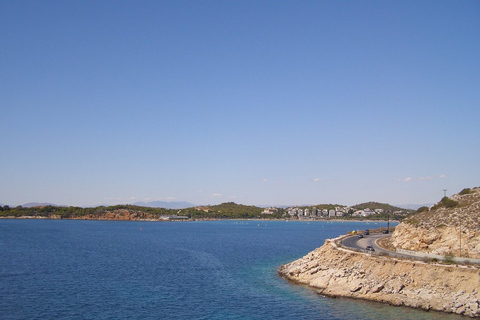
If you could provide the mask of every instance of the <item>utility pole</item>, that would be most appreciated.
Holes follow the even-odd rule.
[[[389,213],[387,213],[387,233],[390,233],[389,228],[390,225],[389,220]]]
[[[389,212],[387,212],[387,233],[389,234],[388,239],[388,249],[390,252],[390,246],[391,238],[389,228],[390,225],[389,220]]]
[[[462,254],[462,247],[461,243],[462,233],[462,225],[460,222],[460,234],[459,238],[460,244],[460,253],[459,255],[461,258]]]

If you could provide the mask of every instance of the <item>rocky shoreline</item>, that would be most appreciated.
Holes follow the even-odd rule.
[[[480,319],[480,270],[474,266],[464,266],[433,264],[420,261],[403,260],[348,251],[337,247],[334,240],[327,240],[323,246],[314,250],[302,258],[282,266],[278,270],[279,275],[291,281],[314,288],[321,295],[333,297],[344,297],[368,300],[391,304],[397,306],[403,306],[458,314]]]

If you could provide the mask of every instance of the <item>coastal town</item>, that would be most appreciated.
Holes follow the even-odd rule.
[[[363,218],[378,215],[385,213],[385,210],[380,208],[374,209],[367,208],[363,209],[357,209],[353,207],[345,206],[336,206],[330,209],[313,207],[309,208],[295,207],[289,207],[285,209],[283,214],[285,217],[296,218],[301,220],[308,219],[313,219],[334,218],[347,216],[352,217]],[[278,215],[279,209],[275,207],[264,208],[262,212],[263,215]],[[407,214],[408,210],[394,210],[392,215],[400,215]]]

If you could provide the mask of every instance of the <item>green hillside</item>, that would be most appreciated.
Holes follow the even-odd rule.
[[[381,209],[385,212],[393,212],[391,213],[398,211],[408,212],[412,212],[415,210],[409,210],[402,208],[393,206],[385,203],[373,202],[366,202],[364,203],[363,203],[352,206],[355,210],[363,210],[368,208],[373,210],[377,209]]]

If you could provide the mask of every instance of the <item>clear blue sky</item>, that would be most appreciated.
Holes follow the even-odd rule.
[[[257,205],[278,205],[336,203],[350,205],[370,201],[404,204],[437,203],[446,188],[448,196],[466,187],[480,187],[480,1],[183,1],[0,1],[0,203],[14,206],[30,202],[50,202],[58,204],[84,206],[158,200],[213,204],[229,201]]]

